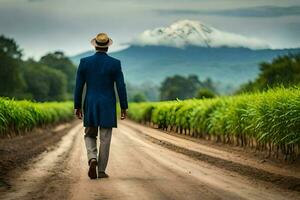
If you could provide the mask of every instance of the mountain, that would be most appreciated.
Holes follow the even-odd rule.
[[[300,53],[300,49],[269,49],[267,44],[259,39],[251,38],[221,31],[194,21],[183,20],[175,23],[169,27],[150,30],[145,31],[139,35],[129,48],[109,54],[121,60],[126,80],[132,84],[139,85],[149,81],[159,85],[167,76],[171,76],[177,74],[182,75],[197,74],[200,80],[210,77],[213,81],[218,82],[218,89],[222,92],[230,92],[235,89],[241,84],[253,79],[259,74],[259,63],[265,61],[271,61],[274,57],[290,53]],[[70,58],[77,64],[80,58],[93,54],[93,51],[89,51]]]
[[[253,49],[265,49],[271,47],[267,43],[259,39],[247,37],[233,33],[222,31],[204,24],[198,21],[188,20],[182,20],[176,22],[172,24],[168,27],[162,27],[156,28],[152,30],[146,30],[137,37],[132,44],[142,46],[148,45],[161,46],[165,46],[181,48],[191,45],[195,46],[204,47],[243,47]]]

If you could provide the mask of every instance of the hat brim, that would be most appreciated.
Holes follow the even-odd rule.
[[[110,38],[109,37],[109,42],[105,45],[101,46],[96,43],[96,39],[94,37],[91,41],[91,43],[94,47],[105,48],[111,46],[113,44],[113,40]]]

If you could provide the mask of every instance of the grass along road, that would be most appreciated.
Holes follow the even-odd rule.
[[[53,150],[43,154],[33,162],[28,164],[28,168],[15,177],[11,189],[1,194],[0,199],[98,199],[263,199],[299,199],[299,192],[289,189],[285,189],[277,184],[259,179],[255,175],[251,178],[233,170],[225,163],[224,167],[215,164],[209,160],[196,159],[192,155],[167,147],[169,143],[177,147],[198,152],[211,158],[225,161],[255,168],[285,177],[293,177],[296,182],[299,178],[299,173],[265,163],[258,164],[254,159],[242,157],[221,149],[216,149],[212,147],[166,134],[160,131],[133,123],[129,121],[119,122],[119,127],[113,131],[110,158],[107,171],[111,178],[102,180],[90,180],[87,176],[87,161],[83,138],[83,129],[81,124],[76,125],[60,142]],[[162,141],[160,145],[157,141]]]

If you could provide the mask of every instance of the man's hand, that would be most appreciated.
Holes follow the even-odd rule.
[[[82,115],[82,110],[80,109],[75,109],[75,115],[76,115],[78,119],[82,119],[83,113]]]
[[[123,120],[127,118],[127,110],[125,109],[121,109],[121,120]]]

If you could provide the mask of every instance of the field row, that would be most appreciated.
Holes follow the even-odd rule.
[[[135,103],[131,103],[129,107],[129,118],[141,123],[146,123],[156,127],[162,129],[192,136],[240,146],[248,146],[263,151],[267,151],[270,156],[272,155],[277,157],[282,155],[286,159],[295,159],[299,156],[300,142],[300,88],[294,88],[286,89],[282,88],[278,88],[261,93],[245,94],[239,96],[223,97],[213,99],[155,102]]]
[[[69,120],[73,118],[73,102],[56,102],[36,103],[29,101],[18,101],[12,100],[5,98],[0,98],[0,136],[5,136],[16,135],[32,130],[34,127],[47,125],[50,124]]]

